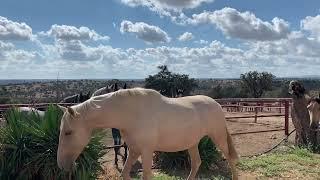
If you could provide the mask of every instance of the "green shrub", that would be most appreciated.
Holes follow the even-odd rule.
[[[156,152],[154,158],[154,162],[156,167],[161,169],[164,170],[171,170],[175,169],[179,170],[184,169],[182,170],[189,169],[190,167],[190,159],[187,151],[182,151],[178,152]],[[208,168],[222,156],[220,154],[213,143],[210,138],[206,136],[206,137],[202,138],[198,146],[202,162],[200,168],[205,170],[210,169]]]
[[[60,109],[55,106],[50,106],[45,113],[45,117],[41,117],[34,113],[29,114],[22,113],[14,109],[8,111],[5,117],[7,123],[5,126],[0,128],[0,179],[39,179],[43,180],[60,179],[64,179],[69,175],[58,168],[57,163],[57,153],[59,138],[59,130],[62,113]],[[90,142],[76,161],[77,165],[71,176],[75,179],[96,179],[101,169],[100,163],[98,161],[104,154],[104,147],[101,141],[103,136],[101,132],[97,132],[93,136]]]

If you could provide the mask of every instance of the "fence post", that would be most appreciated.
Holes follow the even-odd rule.
[[[285,135],[288,136],[289,134],[289,101],[287,100],[285,100]]]
[[[258,103],[256,103],[255,110],[255,123],[257,123],[257,119],[258,111],[258,105],[257,107]]]

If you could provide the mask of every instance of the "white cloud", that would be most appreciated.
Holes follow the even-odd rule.
[[[214,1],[212,0],[121,0],[122,3],[132,7],[141,6],[147,7],[151,10],[157,12],[162,11],[180,11],[184,9],[190,9],[195,8],[199,6],[204,3],[209,3]]]
[[[58,25],[54,24],[56,25],[52,25],[50,30],[45,33],[41,33],[39,34],[45,35],[49,35],[54,37],[58,40],[64,40],[68,41],[73,40],[85,40],[83,41],[90,40],[94,41],[103,40],[107,40],[111,39],[107,36],[103,36],[92,30],[87,27],[83,27],[83,26],[78,28],[73,26],[63,25]]]
[[[295,31],[297,32],[292,32],[288,37],[288,38],[273,42],[261,42],[253,43],[249,46],[252,48],[250,49],[255,51],[258,55],[282,56],[288,57],[288,59],[292,59],[292,57],[296,59],[299,59],[299,61],[303,62],[303,59],[315,58],[315,59],[320,56],[320,42],[314,39],[306,37],[307,36],[300,32]]]
[[[20,63],[26,63],[31,61],[35,59],[36,56],[38,56],[37,52],[30,51],[26,51],[21,49],[17,49],[12,43],[8,43],[2,42],[0,40],[0,66],[11,63],[15,64]]]
[[[157,71],[157,65],[167,64],[172,71],[189,74],[193,77],[239,77],[239,74],[252,70],[267,71],[271,72],[278,76],[293,76],[317,74],[320,67],[320,42],[316,37],[316,26],[310,25],[315,19],[306,18],[301,23],[301,28],[311,32],[311,37],[303,31],[289,32],[285,38],[273,39],[269,37],[270,41],[252,38],[234,47],[230,47],[218,41],[209,42],[202,39],[193,42],[200,44],[195,47],[176,47],[160,46],[152,48],[145,48],[137,49],[133,48],[125,49],[105,45],[103,41],[94,42],[105,38],[91,29],[81,30],[72,26],[67,26],[56,33],[51,32],[52,28],[44,34],[53,36],[55,41],[48,41],[38,38],[41,48],[34,51],[16,47],[14,42],[0,41],[0,76],[4,78],[49,78],[56,77],[58,71],[63,78],[143,78]],[[170,38],[167,33],[158,27],[149,25],[141,22],[135,23],[128,21],[122,21],[120,29],[122,33],[133,33],[139,38],[149,43],[160,42],[169,42]],[[275,23],[271,24],[260,20],[249,12],[225,16],[226,23],[237,22],[229,19],[240,18],[239,23],[247,25],[247,31],[239,28],[237,24],[225,25],[221,22],[221,26],[227,29],[233,27],[243,32],[248,32],[253,31],[253,35],[257,29],[261,30],[266,37],[272,30],[277,29]],[[198,19],[194,17],[187,23],[197,23],[192,21],[198,20],[198,23],[205,23],[206,18]],[[207,20],[211,23],[212,13]],[[252,24],[260,28],[254,29]],[[231,33],[225,29],[225,33]],[[34,43],[28,41],[22,43]],[[217,19],[222,18],[217,15]]]
[[[155,43],[159,42],[161,43],[170,42],[171,38],[169,36],[165,31],[160,28],[156,26],[150,25],[143,22],[139,22],[133,23],[130,21],[125,20],[121,22],[121,26],[120,29],[121,33],[131,33],[136,34],[136,36],[140,39],[144,40],[146,42],[151,43]]]
[[[0,51],[5,51],[14,49],[14,45],[11,43],[5,43],[1,41],[0,42]]]
[[[245,12],[240,12],[235,9],[231,8],[223,8],[223,9],[210,12],[206,11],[202,13],[192,15],[192,18],[187,19],[187,23],[193,24],[197,24],[206,23],[213,24],[219,29],[227,36],[229,37],[247,40],[263,41],[276,40],[282,39],[287,37],[290,32],[289,27],[289,23],[279,18],[275,17],[272,21],[272,23],[265,21],[263,21],[255,16],[253,13],[247,11]]]
[[[318,15],[314,17],[308,16],[304,19],[301,22],[301,29],[308,31],[310,31],[312,36],[315,37],[320,40],[320,15]]]
[[[239,74],[252,70],[267,71],[271,72],[279,76],[302,75],[306,73],[312,74],[317,73],[317,69],[320,68],[319,51],[320,44],[318,41],[309,39],[299,32],[296,32],[289,35],[288,39],[283,39],[278,41],[252,42],[244,44],[244,49],[229,47],[218,41],[214,41],[207,45],[198,48],[182,47],[173,47],[161,46],[153,48],[138,49],[132,48],[127,49],[115,48],[106,45],[90,46],[82,43],[78,40],[72,41],[59,41],[53,46],[57,50],[51,50],[51,54],[41,58],[46,60],[42,65],[30,63],[27,64],[22,61],[5,61],[7,65],[1,64],[2,68],[7,67],[4,73],[15,67],[15,71],[26,73],[28,69],[43,75],[46,76],[44,69],[48,71],[47,73],[56,76],[55,73],[59,71],[62,77],[69,78],[95,78],[99,77],[112,78],[127,78],[129,77],[142,78],[157,71],[156,66],[162,64],[167,64],[172,71],[189,74],[193,77],[239,77]],[[6,51],[2,50],[6,55],[6,59],[20,59],[16,53],[12,53],[10,44],[5,45],[0,43],[0,47],[5,47]],[[37,54],[33,54],[29,58],[33,58]],[[26,57],[21,59],[27,59]]]
[[[208,41],[201,39],[193,42],[196,42],[194,43],[203,44],[204,45],[210,43]]]
[[[2,17],[0,15],[0,40],[30,40],[32,37],[32,28],[25,23],[23,22],[21,23],[12,21],[7,19],[8,18]]]
[[[183,13],[183,10],[188,9],[193,9],[198,7],[202,5],[202,4],[209,3],[213,2],[215,0],[121,0],[122,3],[128,6],[132,7],[136,7],[140,6],[148,8],[149,10],[158,14],[162,17],[165,16],[170,18],[174,23],[179,24],[185,24],[185,20],[189,18]]]
[[[96,53],[94,49],[88,47],[78,40],[64,41],[58,40],[56,43],[56,47],[59,54],[62,59],[74,61],[93,61],[98,59],[102,56],[100,54]]]
[[[188,41],[193,39],[194,38],[193,34],[189,32],[186,32],[184,33],[178,37],[178,40],[181,41]]]

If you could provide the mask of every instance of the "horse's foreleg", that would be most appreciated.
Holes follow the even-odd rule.
[[[196,145],[194,146],[189,149],[188,150],[189,155],[191,160],[191,170],[187,180],[191,180],[195,179],[195,177],[199,168],[201,164],[201,159],[199,154],[198,145]]]
[[[129,180],[130,178],[130,173],[132,166],[137,160],[140,155],[141,154],[136,152],[131,148],[130,148],[127,160],[126,160],[122,173],[122,177],[123,175],[124,180]]]
[[[115,159],[114,163],[118,168],[118,156],[120,153],[120,147],[114,147]],[[121,139],[119,137],[115,137],[114,135],[113,139],[114,137],[114,145],[117,146],[121,144]]]
[[[152,157],[153,153],[152,151],[148,151],[144,150],[142,153],[142,158],[143,174],[143,180],[151,180],[152,176],[152,170],[151,172],[152,164]]]

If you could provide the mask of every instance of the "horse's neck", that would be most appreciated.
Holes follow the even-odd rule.
[[[306,100],[305,96],[301,96],[303,97],[295,97],[293,98],[293,102],[294,106],[297,106],[306,105],[307,100]]]
[[[99,128],[114,128],[121,129],[125,128],[125,122],[123,122],[125,119],[124,113],[121,109],[121,103],[117,102],[118,103],[112,103],[112,101],[102,101],[104,100],[97,102],[86,102],[90,104],[85,113],[87,116],[86,120],[91,121],[87,123],[94,129]],[[113,105],[116,104],[118,105]]]
[[[294,111],[297,115],[298,116],[303,119],[306,120],[309,115],[308,109],[307,108],[309,99],[308,98],[309,96],[304,94],[303,96],[299,97],[295,96],[293,99],[293,107],[292,107]]]

